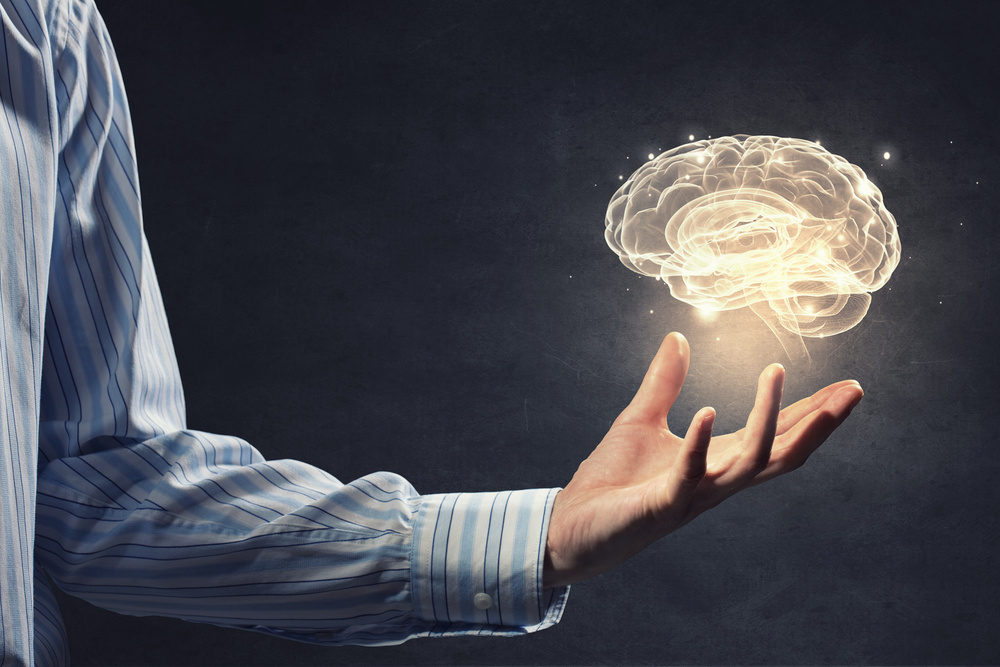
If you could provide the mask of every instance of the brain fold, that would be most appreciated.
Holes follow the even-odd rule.
[[[646,163],[626,180],[612,198],[606,213],[606,241],[630,270],[664,280],[674,298],[711,311],[750,307],[778,333],[777,327],[799,336],[821,337],[840,333],[856,325],[867,314],[872,292],[885,285],[900,260],[900,246],[895,220],[883,205],[881,193],[860,168],[813,142],[790,138],[739,135],[689,143],[664,153]]]

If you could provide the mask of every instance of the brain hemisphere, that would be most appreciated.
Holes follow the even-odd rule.
[[[664,280],[675,298],[709,310],[727,310],[749,306],[773,328],[777,326],[801,336],[824,336],[839,333],[856,325],[866,315],[873,291],[884,285],[899,261],[900,247],[894,219],[883,206],[881,192],[869,181],[862,170],[812,142],[786,138],[740,135],[687,144],[657,156],[635,172],[614,195],[606,214],[606,240],[624,264],[635,271]]]

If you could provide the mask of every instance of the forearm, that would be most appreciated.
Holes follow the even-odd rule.
[[[413,637],[458,634],[518,634],[544,628],[559,620],[565,592],[541,590],[541,563],[553,490],[420,496],[402,477],[388,473],[375,473],[345,485],[320,470],[295,461],[266,462],[251,448],[237,439],[186,431],[96,454],[58,461],[47,467],[39,482],[37,548],[42,563],[61,587],[100,606],[135,615],[167,615],[190,620],[262,631],[281,636],[319,643],[394,644]]]

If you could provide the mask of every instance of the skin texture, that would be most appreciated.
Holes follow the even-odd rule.
[[[634,398],[616,420],[605,437],[556,498],[550,521],[543,581],[545,587],[560,586],[586,579],[616,566],[744,488],[772,479],[800,467],[846,418],[864,395],[861,386],[853,379],[834,383],[782,410],[780,406],[785,372],[780,363],[766,367],[759,378],[755,404],[744,428],[730,434],[712,437],[715,409],[704,407],[694,416],[683,439],[669,431],[668,414],[681,389],[688,370],[691,350],[684,336],[675,332],[666,336]]]

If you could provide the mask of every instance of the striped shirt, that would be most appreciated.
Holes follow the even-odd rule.
[[[244,440],[187,429],[181,384],[156,279],[143,231],[134,147],[126,99],[111,42],[91,0],[0,0],[0,179],[0,376],[0,656],[0,666],[68,664],[65,632],[47,580],[100,606],[132,615],[162,615],[253,630],[316,643],[390,644],[414,637],[462,634],[520,634],[558,622],[568,590],[542,590],[541,577],[547,525],[556,489],[420,496],[403,477],[376,472],[346,485],[319,469],[294,461],[267,461]]]

